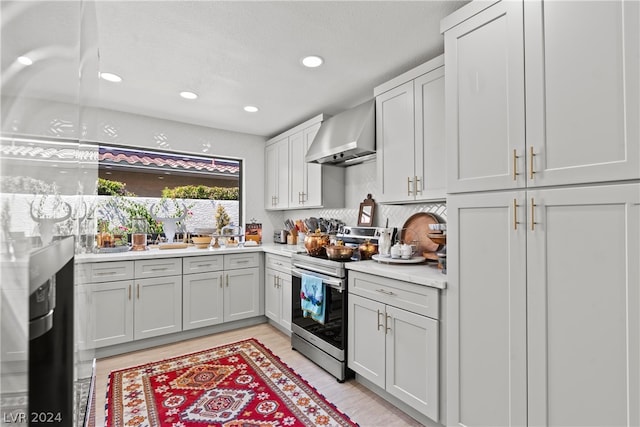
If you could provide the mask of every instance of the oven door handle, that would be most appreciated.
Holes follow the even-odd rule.
[[[321,274],[310,272],[304,272],[292,266],[291,270],[291,274],[296,277],[301,278],[303,274],[320,278],[325,284],[340,291],[344,289],[343,281],[338,279],[333,279]]]

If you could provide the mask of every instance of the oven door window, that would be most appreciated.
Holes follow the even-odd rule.
[[[343,351],[345,347],[346,333],[346,318],[344,318],[346,306],[346,292],[337,290],[325,284],[325,295],[326,299],[325,314],[325,323],[323,324],[309,317],[304,317],[301,305],[301,277],[292,276],[292,322],[326,342]]]

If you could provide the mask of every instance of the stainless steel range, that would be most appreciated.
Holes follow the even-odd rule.
[[[347,261],[337,261],[319,257],[314,257],[304,254],[292,254],[292,347],[336,377],[339,382],[343,382],[350,374],[347,365],[347,276],[346,262],[355,262],[358,258]],[[324,288],[324,295],[325,309],[323,322],[310,317],[305,317],[302,306],[301,294],[303,278],[306,274],[320,279]],[[377,244],[378,236],[378,229],[374,227],[342,227],[336,235],[336,239],[343,240],[346,245],[355,246],[367,240]]]

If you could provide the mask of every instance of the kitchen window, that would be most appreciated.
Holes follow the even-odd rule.
[[[234,159],[210,156],[201,156],[182,153],[139,149],[108,145],[99,145],[98,194],[104,196],[116,196],[150,208],[154,204],[159,205],[164,203],[165,215],[171,215],[173,209],[186,207],[189,213],[182,231],[193,232],[197,229],[207,229],[216,228],[215,214],[223,208],[230,221],[237,225],[242,223],[241,191],[242,161]],[[96,217],[108,216],[107,220],[118,222],[113,213],[101,208]],[[167,199],[171,199],[175,203],[167,203]],[[127,224],[115,224],[123,227]]]

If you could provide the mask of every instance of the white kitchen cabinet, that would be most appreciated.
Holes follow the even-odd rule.
[[[136,294],[134,305],[134,339],[137,340],[182,331],[182,276],[163,276],[154,278],[135,279]]]
[[[261,285],[259,268],[260,264],[260,254],[256,252],[251,253],[224,254],[223,299],[223,320],[226,322],[254,317],[264,313],[262,297],[265,293],[261,291]]]
[[[265,171],[266,169],[265,209],[272,210],[312,208],[339,208],[344,207],[344,168],[335,166],[307,163],[305,159],[306,153],[326,116],[321,114],[275,137],[267,142]]]
[[[223,323],[223,275],[224,259],[223,255],[204,255],[206,256],[189,257],[183,258],[183,287],[182,291],[183,313],[182,330],[188,330]]]
[[[265,209],[281,209],[288,207],[289,176],[289,168],[288,164],[289,160],[289,147],[288,138],[283,138],[268,145],[265,149],[265,172],[266,176],[265,183]]]
[[[446,188],[445,157],[444,83],[444,60],[440,56],[374,89],[376,99],[376,141],[379,188],[378,201],[391,203],[436,200],[444,200]]]
[[[626,426],[640,424],[640,275],[638,266],[640,225],[640,183],[454,195],[448,198],[448,218],[447,361],[447,425],[538,426],[593,425]]]
[[[423,286],[357,272],[349,272],[348,325],[348,367],[361,376],[433,420],[439,420],[439,313],[438,290]]]
[[[265,315],[270,319],[287,331],[291,332],[292,281],[291,283],[290,260],[288,257],[266,254],[265,257]]]
[[[179,258],[163,260],[161,268],[156,260],[127,261],[84,264],[79,270],[88,283],[82,283],[83,292],[88,300],[86,343],[87,348],[98,348],[179,331],[182,329],[182,286],[181,275],[163,275],[167,271],[181,271],[181,267],[176,267]],[[127,280],[112,280],[113,277]]]
[[[449,193],[640,179],[640,3],[615,1],[608,2],[502,1],[497,3],[475,2],[444,19],[441,25],[445,39],[447,111],[447,189]]]
[[[134,309],[134,302],[133,295],[134,285],[132,280],[124,281],[111,281],[81,285],[81,294],[86,296],[88,310],[80,315],[84,321],[81,327],[87,329],[84,341],[87,348],[98,348],[128,342],[134,339],[133,317]]]

